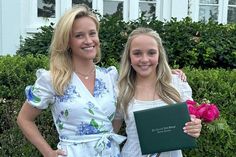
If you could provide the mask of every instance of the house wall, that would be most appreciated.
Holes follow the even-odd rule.
[[[48,25],[52,22],[55,23],[62,14],[69,8],[71,3],[67,1],[61,0],[56,0],[56,19],[43,19],[37,17],[37,0],[1,0],[0,3],[0,55],[4,55],[8,54],[13,55],[15,54],[20,45],[20,39],[24,39],[25,37],[29,36],[33,33],[37,32],[39,27],[44,25]],[[162,1],[158,1],[157,10],[158,8],[158,15],[157,15],[160,20],[169,20],[173,17],[177,17],[177,19],[181,19],[187,15],[187,9],[188,0],[181,0],[181,3],[179,3],[179,0],[164,0]],[[124,1],[126,10],[124,11],[125,15],[124,20],[135,20],[138,15],[138,1]],[[100,0],[94,0],[93,7],[102,12],[102,4]],[[126,12],[129,10],[133,10],[128,13]]]
[[[188,0],[181,0],[181,2],[180,4],[180,0],[172,0],[171,11],[171,17],[175,17],[179,20],[182,20],[183,18],[188,16]]]
[[[0,1],[0,55],[2,55],[2,14],[3,16],[2,12],[2,8],[1,10],[2,6],[2,1]]]
[[[19,46],[20,40],[20,32],[21,27],[20,26],[21,21],[20,23],[21,12],[20,7],[21,3],[19,0],[15,1],[11,0],[2,0],[0,3],[0,10],[1,8],[0,15],[1,24],[0,31],[1,35],[0,36],[0,55],[13,54],[15,54],[16,51]]]

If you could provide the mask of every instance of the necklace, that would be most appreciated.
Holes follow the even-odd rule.
[[[95,67],[94,67],[86,74],[84,74],[78,71],[76,71],[77,73],[78,74],[84,77],[85,80],[88,80],[90,75],[95,71]]]

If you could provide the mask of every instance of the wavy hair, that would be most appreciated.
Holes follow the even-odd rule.
[[[130,54],[130,50],[131,44],[134,38],[141,35],[147,35],[153,38],[154,38],[157,43],[159,52],[159,60],[158,65],[156,69],[156,74],[157,76],[155,90],[158,94],[161,99],[168,104],[181,101],[179,92],[171,85],[171,70],[168,64],[167,59],[166,53],[163,46],[162,41],[158,33],[153,30],[149,28],[145,28],[141,27],[132,31],[128,38],[121,60],[120,75],[118,83],[119,94],[118,97],[118,108],[121,108],[125,113],[128,118],[128,113],[127,113],[129,103],[134,96],[135,92],[136,73],[134,69],[133,69],[131,65]]]
[[[60,19],[57,24],[55,28],[50,47],[50,70],[52,77],[52,82],[55,92],[59,95],[63,95],[65,89],[69,82],[70,81],[73,70],[71,52],[71,50],[69,46],[69,41],[72,29],[72,26],[75,20],[80,18],[83,17],[88,17],[92,19],[96,25],[96,28],[99,33],[99,22],[95,14],[85,5],[77,5],[72,8],[65,13]],[[94,63],[98,63],[100,60],[101,56],[100,47],[99,49],[98,47],[96,56],[94,60]]]

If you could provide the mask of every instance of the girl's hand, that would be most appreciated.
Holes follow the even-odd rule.
[[[171,70],[172,74],[174,74],[178,75],[181,79],[182,81],[186,81],[187,79],[187,78],[184,72],[180,69],[173,69]]]
[[[201,128],[202,128],[201,121],[201,120],[197,118],[193,115],[190,115],[191,119],[191,121],[186,123],[184,129],[183,127],[184,132],[191,136],[195,137],[196,138],[200,136]]]

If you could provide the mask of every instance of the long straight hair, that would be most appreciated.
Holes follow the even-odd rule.
[[[171,70],[168,64],[167,59],[166,53],[163,46],[162,41],[158,33],[153,30],[149,28],[145,28],[141,27],[132,31],[128,38],[121,60],[120,75],[118,83],[119,94],[118,97],[118,108],[119,108],[123,109],[127,117],[128,117],[128,107],[129,103],[134,96],[135,92],[136,73],[134,69],[133,69],[131,65],[130,54],[130,47],[132,42],[135,37],[142,35],[147,35],[153,38],[154,38],[157,43],[159,52],[159,63],[156,69],[156,73],[157,77],[156,81],[155,90],[158,94],[161,99],[168,104],[181,101],[180,96],[180,95],[176,89],[171,85]]]
[[[70,80],[73,72],[71,50],[68,45],[72,28],[72,26],[75,20],[84,17],[88,17],[92,19],[96,25],[96,28],[99,33],[99,22],[97,19],[96,15],[85,5],[77,5],[72,8],[65,13],[61,18],[57,24],[55,29],[50,47],[50,51],[51,55],[50,60],[50,70],[52,77],[52,82],[55,92],[59,95],[63,95],[64,91]],[[101,56],[100,47],[99,49],[98,47],[96,56],[94,60],[94,64],[100,61]]]

